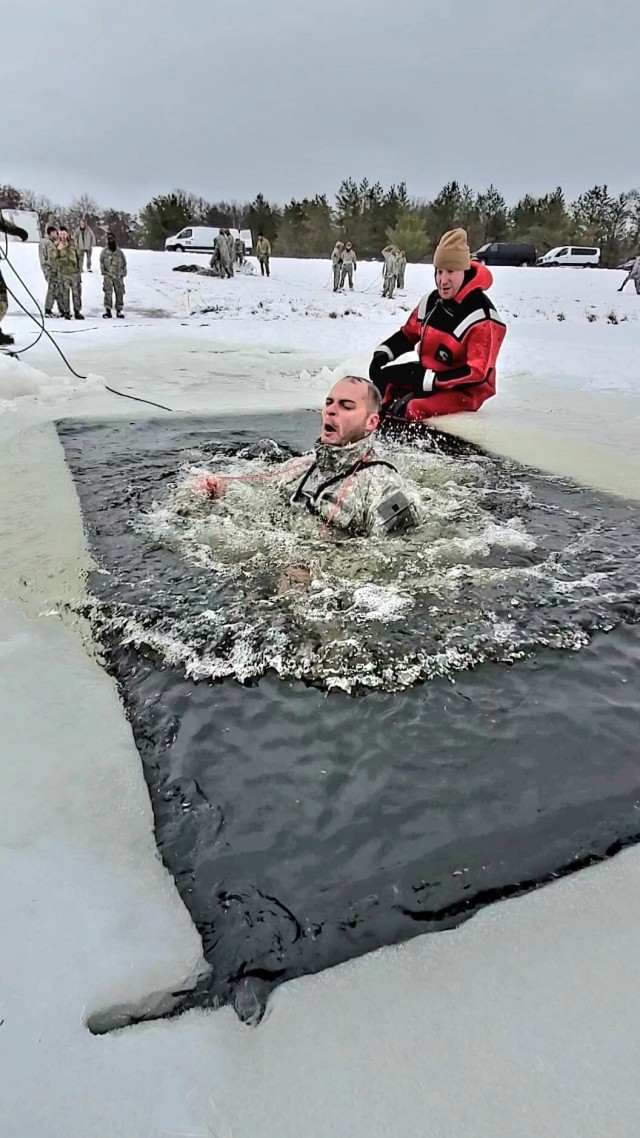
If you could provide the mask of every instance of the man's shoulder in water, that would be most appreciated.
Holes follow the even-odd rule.
[[[282,471],[282,488],[290,497],[292,506],[302,506],[329,524],[355,535],[381,534],[398,532],[414,527],[419,521],[417,496],[391,462],[380,455],[369,437],[341,447],[333,446],[318,442],[314,451],[299,461],[285,464],[290,469]]]

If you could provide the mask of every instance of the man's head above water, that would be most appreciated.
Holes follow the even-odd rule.
[[[378,427],[381,397],[379,391],[370,380],[354,376],[348,376],[334,384],[326,398],[322,413],[322,422],[320,441],[325,444],[335,446],[345,446],[369,436]]]

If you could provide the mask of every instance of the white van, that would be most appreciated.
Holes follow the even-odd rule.
[[[601,251],[599,247],[569,246],[554,248],[536,261],[539,266],[562,266],[590,267],[599,266]]]
[[[165,250],[182,253],[187,252],[194,252],[213,253],[215,237],[220,233],[220,227],[189,226],[184,228],[176,235],[166,239],[165,244]],[[239,237],[244,241],[246,254],[250,254],[252,250],[252,234],[250,230],[240,230],[230,227],[230,232],[235,238]]]

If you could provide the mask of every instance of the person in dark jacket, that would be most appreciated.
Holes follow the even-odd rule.
[[[496,392],[496,361],[507,328],[485,291],[494,281],[486,266],[471,260],[466,232],[460,228],[444,234],[434,254],[436,289],[422,299],[404,326],[375,349],[369,371],[370,377],[382,394],[384,415],[413,421],[465,411],[475,411]],[[420,360],[396,365],[392,361],[415,349]]]

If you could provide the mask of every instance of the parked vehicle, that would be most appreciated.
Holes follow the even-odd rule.
[[[533,245],[513,242],[491,242],[483,245],[472,255],[473,259],[489,265],[532,266],[536,264],[537,256],[537,250]]]
[[[220,227],[189,226],[184,228],[177,234],[165,240],[165,250],[182,253],[187,252],[213,253],[215,237],[220,233]],[[253,238],[250,230],[240,230],[230,227],[230,232],[235,238],[239,237],[243,240],[246,254],[252,253]]]
[[[537,263],[541,266],[555,266],[596,267],[600,262],[601,251],[599,247],[572,246],[555,247],[540,258]]]

